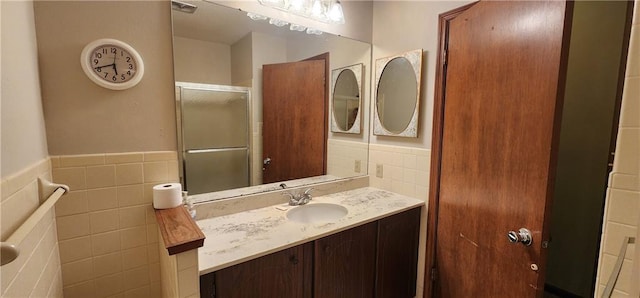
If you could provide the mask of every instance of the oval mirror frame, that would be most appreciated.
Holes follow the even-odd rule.
[[[417,136],[419,113],[419,105],[421,82],[422,56],[422,49],[418,49],[401,54],[383,58],[377,59],[375,65],[376,69],[375,74],[374,88],[375,92],[374,112],[373,135],[389,136],[410,137],[416,138]],[[415,107],[410,119],[403,121],[408,123],[404,130],[397,132],[392,132],[386,129],[381,120],[378,109],[379,92],[378,91],[383,72],[390,62],[397,58],[402,58],[408,61],[412,68],[416,82],[415,99],[412,95],[408,100],[415,100]]]
[[[362,87],[363,63],[352,65],[332,70],[332,82],[330,95],[331,111],[332,116],[331,127],[331,132],[354,134],[361,134],[362,119],[361,115],[362,107]],[[353,98],[345,99],[345,103],[350,102],[348,100],[357,99],[357,105],[351,105],[357,109],[357,113],[353,119],[353,123],[351,127],[348,126],[349,122],[344,125],[340,125],[336,111],[336,86],[338,85],[338,81],[342,76],[343,74],[347,74],[348,71],[354,74],[358,95]],[[349,109],[348,104],[345,104],[346,110],[344,114],[349,115],[353,109]],[[346,123],[348,119],[344,119]]]

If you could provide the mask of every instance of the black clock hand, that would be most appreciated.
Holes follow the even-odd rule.
[[[111,64],[105,65],[94,67],[94,69],[98,69],[106,67],[116,65],[113,63]]]
[[[115,52],[114,54],[114,58],[112,66],[115,72],[116,77],[118,74],[116,66],[116,58],[117,54]]]

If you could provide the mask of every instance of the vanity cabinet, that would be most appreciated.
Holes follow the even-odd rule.
[[[408,211],[389,217],[379,220],[378,225],[377,260],[376,297],[385,297],[393,298],[414,297],[416,293],[417,270],[420,224],[420,218],[421,208],[415,208]]]
[[[239,298],[244,297],[285,297],[298,298],[311,297],[311,287],[304,282],[306,276],[311,276],[312,263],[313,243],[310,242],[274,253],[208,274],[200,277],[201,297]]]
[[[378,222],[373,222],[316,240],[314,244],[314,297],[318,298],[347,297],[373,297],[376,271],[376,243]]]
[[[413,209],[297,246],[204,275],[200,277],[200,296],[209,298],[248,297],[313,297],[317,298],[332,297],[382,297],[405,298],[414,297],[416,292],[417,263],[420,215],[421,207]]]

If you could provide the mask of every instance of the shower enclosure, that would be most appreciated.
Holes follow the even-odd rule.
[[[180,151],[180,173],[182,186],[190,195],[249,186],[250,176],[250,168],[249,121],[250,93],[249,88],[229,86],[176,82],[176,87],[178,138]]]

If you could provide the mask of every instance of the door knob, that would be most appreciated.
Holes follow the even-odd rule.
[[[267,166],[270,165],[271,161],[272,161],[270,157],[268,157],[263,160],[263,166],[262,170],[265,171]]]
[[[509,231],[507,236],[509,240],[509,242],[513,243],[517,243],[519,242],[525,245],[525,246],[529,246],[532,244],[533,240],[531,236],[531,234],[529,230],[525,228],[521,228],[518,232],[514,231]]]

